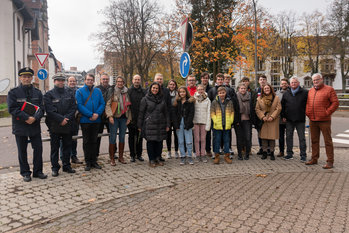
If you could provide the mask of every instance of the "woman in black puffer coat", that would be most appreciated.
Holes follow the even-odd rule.
[[[151,85],[148,92],[145,97],[141,101],[139,114],[138,119],[138,128],[141,132],[143,137],[147,140],[147,150],[149,158],[149,165],[154,168],[157,165],[164,165],[159,159],[161,155],[163,146],[163,140],[166,139],[170,124],[170,119],[166,103],[163,96],[159,83],[154,82]]]

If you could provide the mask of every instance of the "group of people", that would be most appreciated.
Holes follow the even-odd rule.
[[[116,166],[116,159],[122,164],[126,163],[124,156],[126,130],[128,129],[128,144],[130,152],[131,162],[144,161],[142,154],[143,139],[146,139],[146,149],[151,167],[165,165],[162,155],[164,139],[168,150],[167,158],[180,158],[180,164],[194,164],[193,156],[194,152],[198,161],[207,162],[210,157],[215,165],[220,163],[220,155],[224,153],[224,162],[232,164],[232,131],[236,134],[237,156],[238,160],[248,160],[251,153],[253,126],[257,130],[260,148],[257,154],[263,159],[275,160],[275,141],[279,139],[279,157],[289,160],[293,158],[293,135],[295,128],[298,134],[300,150],[300,160],[307,165],[317,164],[319,157],[319,145],[320,131],[324,135],[328,163],[323,168],[332,168],[334,160],[333,145],[331,135],[331,115],[337,108],[339,104],[334,88],[324,85],[321,74],[314,74],[312,78],[314,86],[309,92],[301,87],[297,77],[281,80],[279,91],[275,92],[273,87],[267,83],[267,78],[263,75],[258,78],[259,87],[253,90],[247,77],[243,77],[236,90],[230,86],[231,76],[220,73],[216,75],[215,86],[209,86],[209,74],[205,72],[200,75],[200,85],[193,74],[187,77],[187,86],[178,87],[175,80],[170,80],[165,88],[163,75],[159,73],[155,75],[153,83],[145,90],[141,85],[141,76],[134,75],[131,87],[127,89],[125,79],[118,75],[115,85],[110,85],[110,77],[106,74],[101,74],[99,86],[94,86],[95,78],[93,74],[86,74],[84,87],[76,88],[76,78],[70,76],[66,85],[66,77],[62,74],[56,74],[53,78],[55,87],[44,95],[31,84],[34,73],[32,69],[26,67],[19,71],[20,85],[12,89],[8,94],[8,108],[12,118],[13,133],[16,137],[21,174],[26,182],[31,181],[31,173],[27,158],[28,136],[33,148],[33,177],[44,179],[48,177],[42,171],[42,147],[40,121],[46,111],[46,123],[50,132],[51,148],[50,152],[52,176],[57,177],[61,167],[59,163],[59,153],[62,161],[63,172],[75,173],[70,163],[82,163],[76,156],[77,141],[71,138],[78,133],[80,125],[82,131],[85,172],[92,168],[101,169],[98,160],[101,138],[97,136],[106,128],[109,134],[109,148],[110,166]],[[309,116],[312,147],[312,158],[306,162],[306,152],[305,129],[306,116]],[[28,111],[28,105],[34,106],[34,111]],[[172,136],[174,136],[174,154],[172,146]],[[287,147],[285,154],[285,134]],[[211,149],[213,145],[213,155]]]

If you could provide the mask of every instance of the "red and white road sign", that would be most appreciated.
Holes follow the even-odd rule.
[[[35,53],[35,56],[40,65],[43,67],[45,62],[46,62],[47,59],[49,55],[48,53]]]
[[[182,43],[183,49],[184,52],[185,50],[186,42],[187,34],[186,36],[187,32],[188,22],[188,18],[185,18],[182,22],[179,29],[180,33],[180,38]]]

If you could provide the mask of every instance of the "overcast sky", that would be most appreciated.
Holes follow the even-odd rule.
[[[89,38],[92,33],[98,32],[100,23],[103,21],[103,16],[97,12],[103,9],[109,4],[110,0],[48,0],[48,6],[49,28],[50,39],[49,43],[57,59],[61,61],[67,71],[71,66],[75,66],[80,70],[88,70],[93,68],[98,64],[103,63],[101,56],[95,47],[96,42]],[[292,10],[300,15],[304,12],[311,12],[316,9],[325,12],[331,0],[259,0],[258,3],[267,9],[274,15],[283,10]],[[159,3],[165,6],[168,11],[173,5],[174,0],[160,0]]]

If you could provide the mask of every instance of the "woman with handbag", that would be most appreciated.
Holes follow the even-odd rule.
[[[125,85],[125,79],[119,75],[116,79],[116,84],[114,88],[113,93],[111,97],[107,102],[105,110],[106,116],[109,121],[110,132],[109,145],[109,153],[111,166],[116,166],[114,157],[117,132],[119,129],[119,156],[118,161],[123,164],[127,164],[126,163],[123,157],[125,141],[125,137],[127,125],[131,122],[132,117],[130,108],[129,106],[131,105],[128,93],[128,89]]]
[[[170,124],[170,120],[166,102],[162,92],[161,86],[155,82],[150,85],[148,92],[141,102],[139,114],[138,119],[138,130],[141,131],[142,136],[146,139],[147,143],[146,143],[149,160],[149,166],[154,167],[158,165],[162,166],[164,164],[160,161],[161,153],[162,155],[163,141],[166,139]]]
[[[261,95],[257,99],[257,101],[255,109],[257,117],[263,122],[259,135],[262,141],[262,159],[266,159],[269,154],[271,160],[275,160],[274,151],[275,146],[275,142],[279,137],[279,119],[281,111],[281,106],[279,98],[276,95],[271,85],[270,84],[266,84],[261,91]]]

